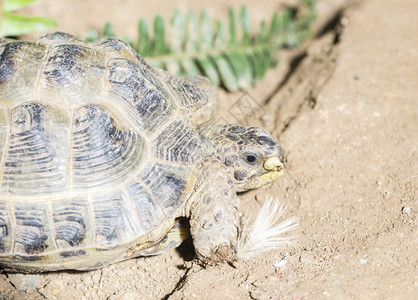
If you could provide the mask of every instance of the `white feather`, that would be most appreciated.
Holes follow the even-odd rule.
[[[295,230],[299,225],[298,219],[294,217],[289,218],[278,224],[279,219],[283,216],[285,209],[283,204],[281,204],[277,198],[267,197],[250,230],[247,231],[245,224],[249,222],[245,219],[244,220],[241,233],[238,241],[237,250],[237,256],[241,259],[249,259],[254,257],[260,253],[282,248],[286,245],[290,244],[294,238],[293,236],[287,236],[286,233]]]

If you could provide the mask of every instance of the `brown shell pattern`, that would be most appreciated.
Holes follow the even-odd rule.
[[[0,265],[14,269],[50,270],[67,268],[88,269],[123,259],[123,254],[134,242],[158,228],[164,220],[174,218],[189,194],[186,187],[196,160],[202,153],[201,141],[190,122],[189,117],[194,110],[205,104],[208,98],[209,83],[201,78],[179,78],[151,67],[125,43],[113,38],[89,43],[63,33],[53,33],[32,41],[0,40]]]

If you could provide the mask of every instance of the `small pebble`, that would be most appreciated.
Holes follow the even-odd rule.
[[[287,258],[285,258],[277,260],[274,264],[274,267],[280,267],[278,268],[284,267],[287,263],[287,261],[288,263]]]
[[[402,207],[402,214],[407,214],[408,216],[411,212],[411,208],[407,206],[403,206],[405,207]]]
[[[348,26],[350,22],[350,19],[348,17],[344,16],[340,19],[340,24],[343,26]]]

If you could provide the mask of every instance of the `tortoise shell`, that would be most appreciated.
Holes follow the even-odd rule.
[[[63,33],[52,33],[33,41],[0,40],[0,265],[13,269],[40,269],[40,260],[46,269],[89,269],[126,258],[126,251],[137,241],[152,242],[152,237],[161,239],[170,228],[190,193],[194,178],[193,169],[203,150],[201,141],[189,118],[192,112],[207,102],[209,83],[205,78],[179,78],[151,67],[124,42],[112,38],[89,43]]]

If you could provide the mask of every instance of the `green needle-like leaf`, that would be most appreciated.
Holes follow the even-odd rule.
[[[85,39],[86,41],[93,42],[97,40],[98,38],[99,40],[99,35],[97,31],[95,30],[91,30],[87,32]]]
[[[243,89],[247,89],[251,87],[252,83],[252,78],[253,76],[251,64],[244,53],[240,52],[237,52],[239,51],[228,54],[227,53],[227,58],[229,61],[234,72],[234,73],[238,80],[237,84],[239,88]]]
[[[179,55],[182,51],[182,47],[184,39],[184,22],[183,15],[176,9],[171,19],[171,28],[169,36],[168,34],[169,41],[169,45],[168,45],[170,53],[174,55]],[[180,60],[174,57],[166,61],[166,69],[171,73],[177,75],[183,75],[181,67]]]
[[[197,28],[197,19],[195,14],[190,10],[187,15],[186,22],[186,31],[184,49],[186,52],[195,53],[197,52],[198,33]],[[198,67],[197,63],[193,58],[189,57],[184,57],[186,58],[181,59],[181,65],[184,71],[184,74],[188,76],[193,76],[200,75],[200,71]]]
[[[269,34],[269,38],[273,39],[278,35],[280,28],[279,20],[279,16],[277,12],[276,11],[273,15],[272,21],[271,21],[270,25]]]
[[[190,76],[201,75],[207,76],[214,85],[221,85],[229,91],[249,88],[264,77],[268,69],[275,66],[279,60],[278,55],[283,47],[293,47],[299,45],[310,33],[309,28],[315,17],[315,8],[316,0],[301,0],[301,9],[296,11],[288,9],[281,12],[274,12],[270,22],[265,20],[261,21],[258,33],[252,34],[250,30],[250,20],[248,7],[243,6],[240,11],[238,21],[235,12],[231,7],[228,11],[229,23],[228,30],[223,22],[216,21],[214,27],[207,11],[203,10],[197,19],[195,12],[190,11],[184,16],[177,10],[173,13],[169,27],[165,28],[163,18],[159,15],[154,19],[151,39],[147,23],[144,19],[140,20],[138,28],[138,40],[135,48],[153,66],[166,69],[173,74]],[[109,30],[105,30],[105,34],[109,35]],[[241,35],[238,39],[238,31]],[[92,35],[89,39],[95,39]]]
[[[37,0],[4,0],[4,4],[3,9],[4,11],[9,12],[17,10],[22,8],[34,2],[39,1]]]
[[[173,15],[173,16],[171,20],[171,29],[169,39],[170,52],[174,54],[178,54],[182,52],[182,48],[185,36],[184,23],[183,15],[177,10],[176,10]]]
[[[242,43],[244,45],[249,45],[250,43],[251,38],[250,33],[250,23],[248,10],[246,6],[243,6],[241,10],[240,18],[243,32]]]
[[[212,26],[211,21],[209,16],[204,9],[201,13],[199,21],[199,30],[200,50],[205,51],[210,51],[213,47],[213,42],[214,38],[213,37]],[[210,80],[213,85],[219,85],[220,79],[217,71],[215,61],[209,56],[201,55],[197,57],[197,61],[200,68],[203,72]]]
[[[197,56],[197,61],[201,70],[202,70],[204,75],[208,77],[212,84],[212,85],[217,86],[220,84],[220,79],[218,74],[219,74],[216,68],[216,65],[212,58],[203,55],[198,57]]]
[[[161,15],[159,15],[155,18],[154,23],[154,41],[153,54],[156,55],[160,55],[165,54],[166,51],[165,46],[166,45],[165,38],[165,34],[164,21]]]
[[[197,22],[196,15],[191,11],[189,11],[187,15],[186,24],[186,28],[185,45],[184,47],[186,51],[196,51],[197,49],[198,34],[197,27]]]
[[[213,43],[213,38],[212,27],[211,22],[209,16],[206,11],[207,10],[203,10],[200,16],[199,25],[199,42],[200,49],[205,50],[207,50],[211,48]]]
[[[236,21],[235,12],[230,6],[228,10],[229,20],[229,34],[230,38],[229,43],[231,45],[235,45],[236,43],[237,38],[236,37]]]
[[[220,76],[222,84],[227,90],[235,91],[238,90],[238,82],[234,72],[226,57],[225,57],[221,55],[214,55],[213,58]]]
[[[116,35],[113,28],[112,24],[109,22],[107,22],[104,27],[103,34],[103,38],[106,38],[115,37]]]
[[[260,24],[260,29],[259,33],[256,37],[256,43],[262,43],[267,41],[268,37],[266,28],[266,24],[265,20],[262,20]]]
[[[30,33],[36,31],[43,31],[56,27],[56,22],[51,19],[42,17],[26,17],[21,15],[13,14],[7,11],[3,11],[2,25],[0,29],[0,36],[16,36]]]
[[[139,54],[145,57],[149,55],[150,55],[150,42],[148,32],[148,24],[146,20],[141,18],[138,24],[138,37],[136,49]]]

